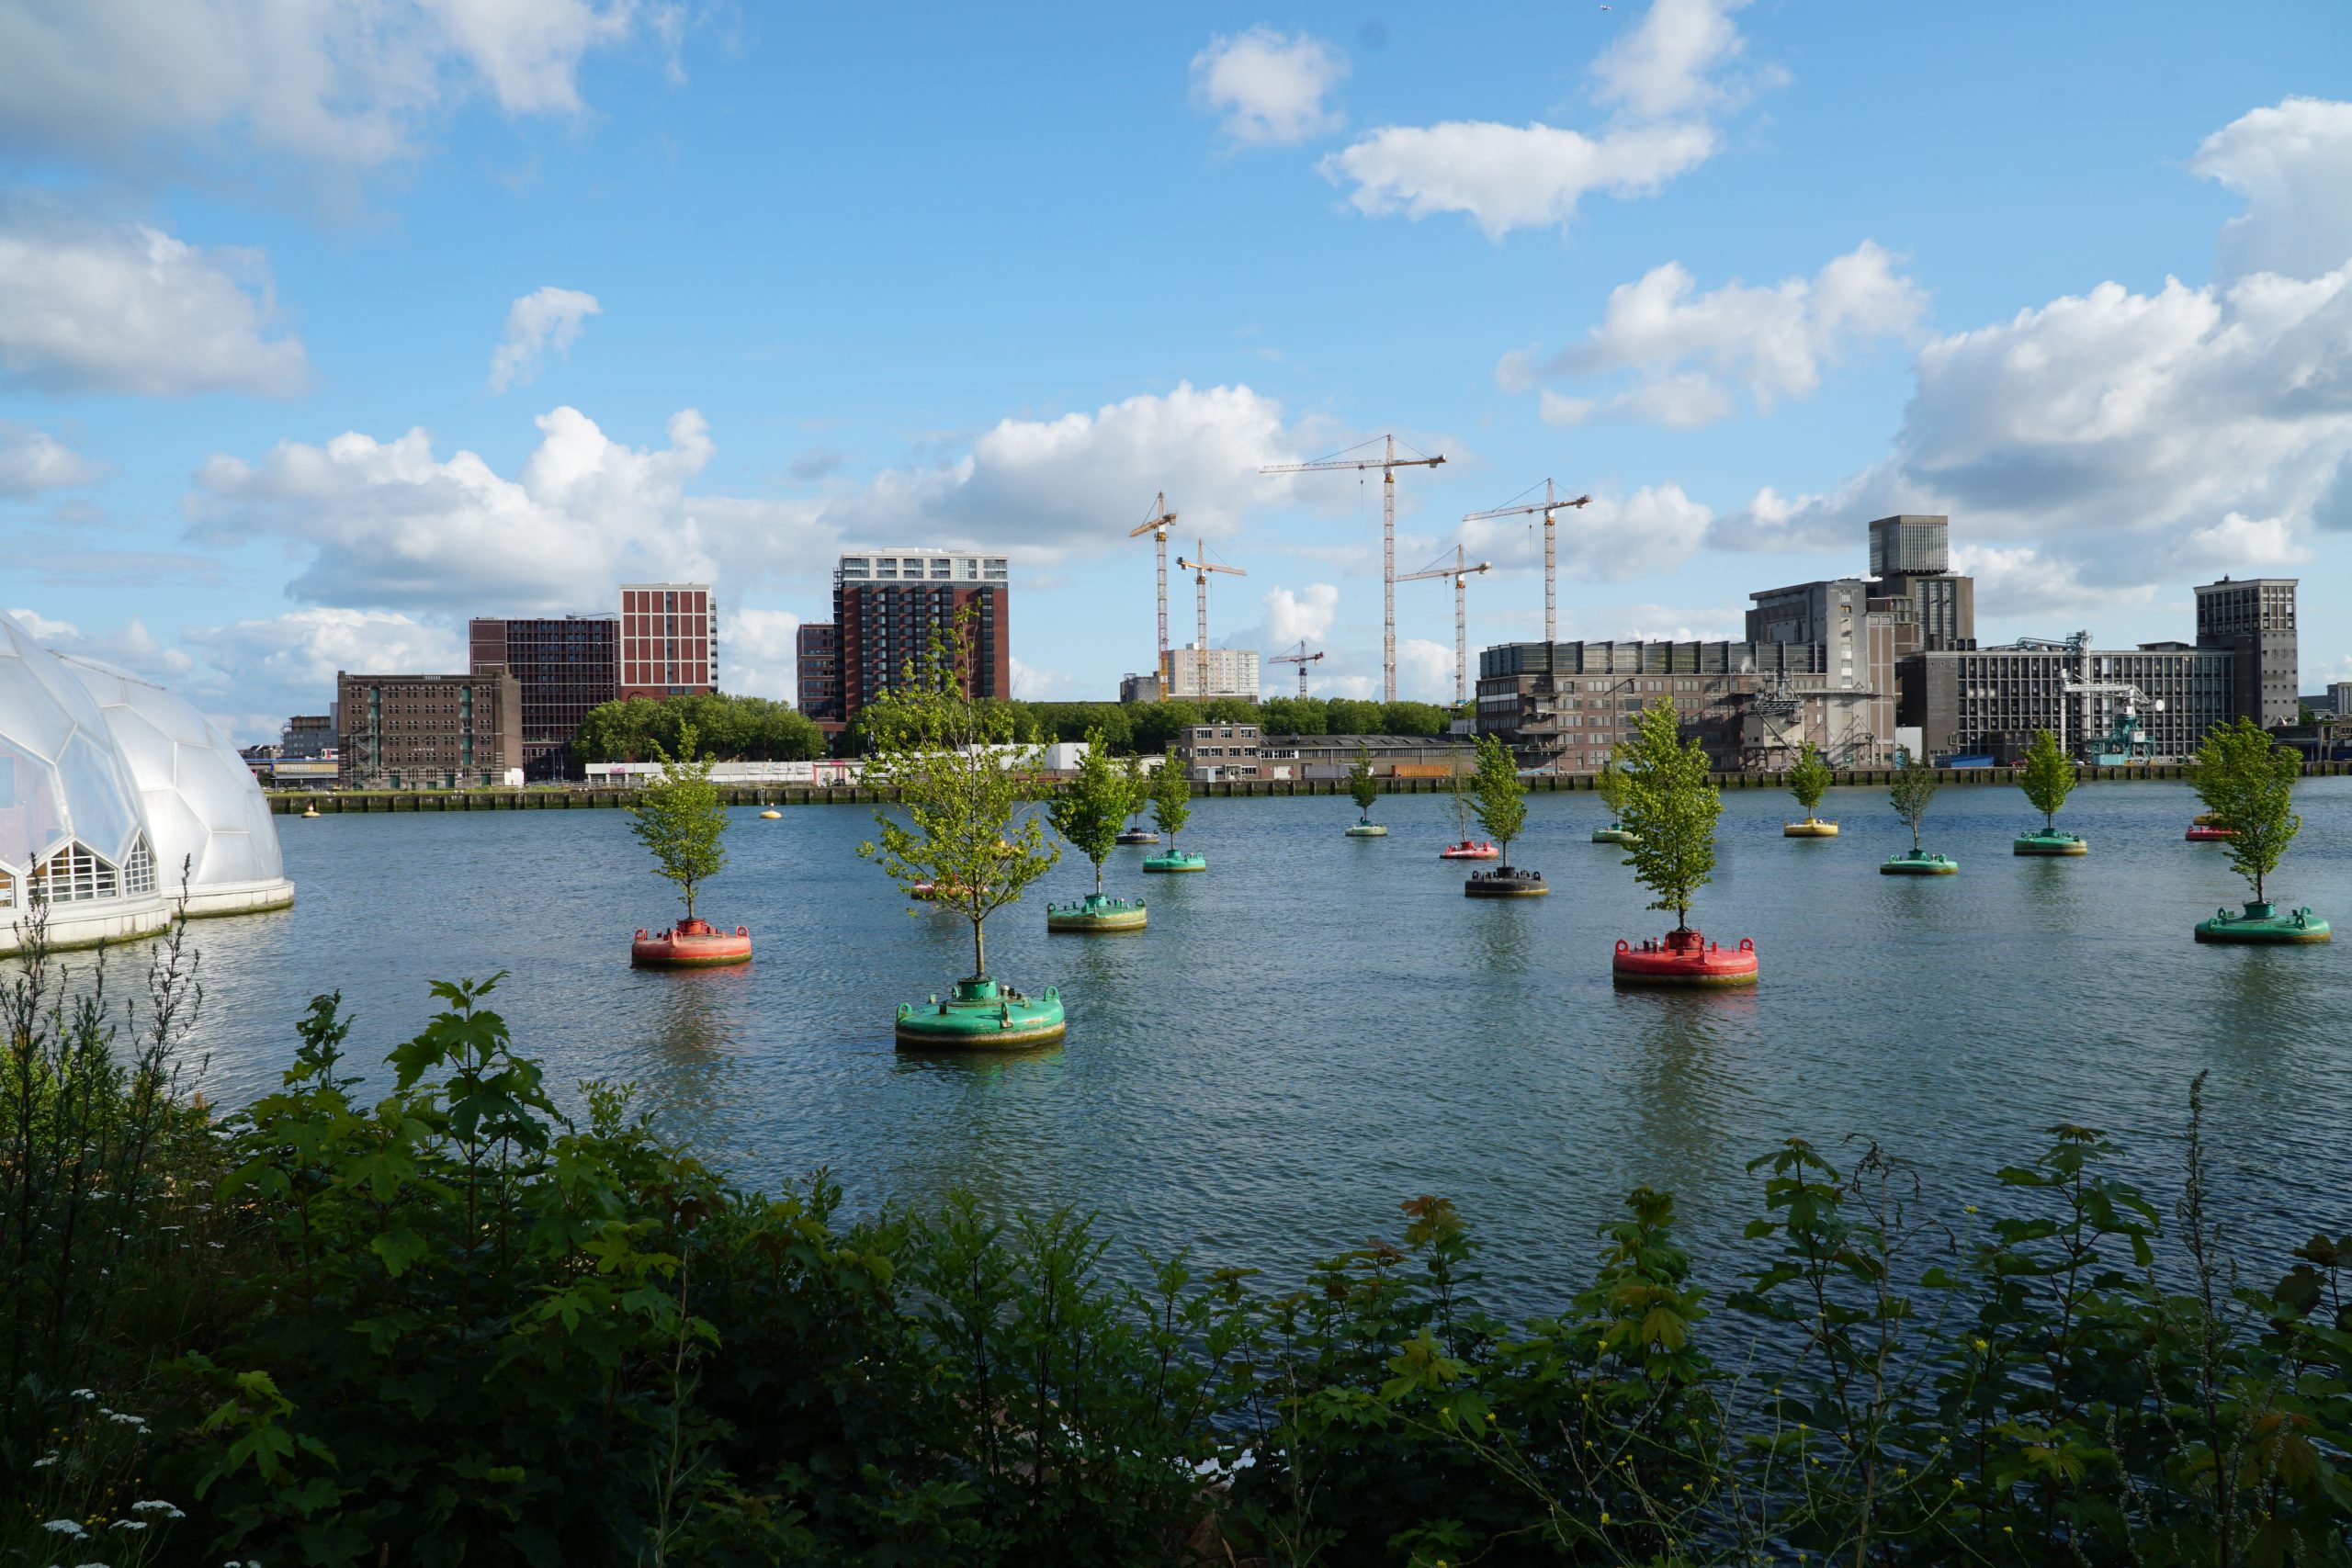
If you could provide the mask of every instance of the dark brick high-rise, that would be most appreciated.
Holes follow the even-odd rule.
[[[841,718],[853,721],[864,705],[884,691],[901,684],[906,667],[924,663],[934,633],[944,639],[968,608],[972,655],[965,683],[969,695],[1008,698],[1012,694],[1009,618],[1009,570],[1006,558],[934,550],[898,549],[842,555],[835,574],[834,615]]]

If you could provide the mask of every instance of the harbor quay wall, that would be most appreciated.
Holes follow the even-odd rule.
[[[293,816],[313,807],[322,815],[341,813],[616,808],[627,805],[631,789],[558,786],[535,788],[374,791],[287,791],[269,794],[273,812]],[[769,784],[719,786],[721,798],[733,807],[884,803],[895,798],[895,791],[860,784]],[[1193,797],[1347,795],[1348,782],[1343,780],[1250,780],[1193,783]],[[2084,783],[2186,780],[2190,771],[2185,764],[2168,763],[2080,768],[2077,778]],[[1935,769],[1939,784],[2018,785],[2022,770],[2015,768]],[[1722,790],[1786,790],[1785,774],[1762,773],[1716,773],[1709,777]],[[1543,775],[1523,780],[1530,794],[1592,791],[1593,775]],[[1445,794],[1452,788],[1446,779],[1382,778],[1381,794]],[[1892,769],[1840,770],[1834,780],[1838,786],[1883,786],[1892,783]],[[2305,761],[2305,778],[2352,774],[2352,762]]]

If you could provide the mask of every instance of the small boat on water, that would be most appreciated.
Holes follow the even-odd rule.
[[[1439,852],[1442,859],[1453,860],[1491,861],[1499,858],[1499,852],[1492,842],[1472,840],[1466,838],[1458,843],[1445,847]]]

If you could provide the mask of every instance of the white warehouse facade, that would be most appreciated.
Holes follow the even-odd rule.
[[[68,948],[162,930],[178,903],[181,865],[187,864],[189,914],[227,914],[283,906],[293,900],[266,802],[232,745],[194,709],[158,687],[103,666],[63,659],[41,649],[15,619],[0,612],[0,953],[21,947],[37,906],[45,907],[50,944]]]

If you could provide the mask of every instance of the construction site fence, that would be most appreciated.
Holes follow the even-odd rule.
[[[281,815],[384,812],[617,808],[628,804],[633,789],[546,786],[530,788],[271,792],[272,810]],[[721,798],[731,806],[870,805],[895,800],[895,790],[858,784],[745,784],[719,787]],[[1193,796],[1340,796],[1351,793],[1346,780],[1196,781],[1190,786]],[[2183,763],[2081,767],[2077,775],[2082,782],[2181,781],[2192,771]],[[1933,769],[1939,784],[2011,785],[2020,783],[2020,767]],[[1783,773],[1711,773],[1710,780],[1724,790],[1786,790]],[[1531,793],[1589,792],[1595,786],[1593,774],[1526,776],[1522,782]],[[1381,794],[1445,794],[1453,787],[1446,778],[1400,777],[1378,779]],[[1840,786],[1883,786],[1892,783],[1894,769],[1840,769],[1834,782]],[[2352,774],[2352,762],[2307,761],[2304,778]],[[1041,781],[1041,794],[1053,786]]]

